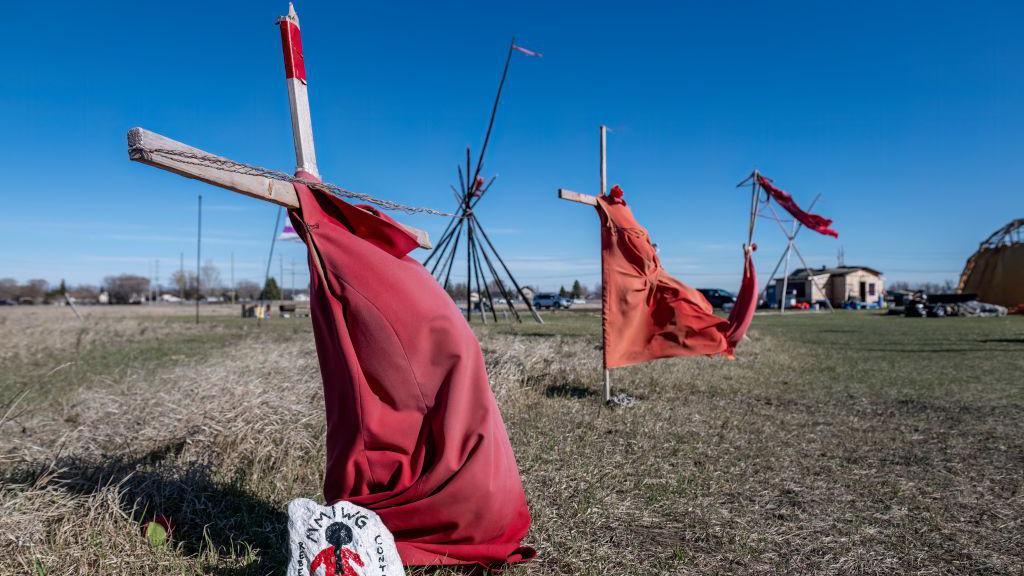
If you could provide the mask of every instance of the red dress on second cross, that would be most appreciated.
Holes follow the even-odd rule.
[[[635,219],[620,187],[614,186],[607,195],[598,196],[596,207],[601,223],[603,301],[604,364],[606,368],[626,366],[655,359],[668,357],[723,354],[731,357],[735,348],[747,331],[753,318],[757,300],[756,275],[751,255],[752,247],[744,252],[744,272],[736,303],[727,320],[715,315],[712,306],[700,292],[669,275],[663,267],[646,229]]]
[[[407,255],[417,244],[414,237],[385,215],[351,205],[329,194],[311,192],[305,185],[294,184],[302,207],[289,215],[310,251],[311,311],[324,388],[327,417],[327,460],[323,494],[328,503],[345,500],[377,512],[394,537],[405,565],[476,564],[491,566],[531,559],[535,551],[521,545],[531,521],[515,458],[500,414],[490,388],[479,344],[455,303],[420,263]]]

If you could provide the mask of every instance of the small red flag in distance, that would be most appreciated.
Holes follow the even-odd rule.
[[[513,49],[514,49],[528,56],[541,58],[544,54],[530,50],[518,45],[513,44]]]

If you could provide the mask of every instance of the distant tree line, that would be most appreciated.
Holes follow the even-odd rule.
[[[940,283],[934,282],[918,282],[914,283],[905,281],[896,281],[888,284],[887,290],[891,292],[896,291],[905,291],[912,292],[921,291],[928,294],[946,294],[955,293],[958,285],[951,280],[948,279]]]
[[[564,285],[558,289],[559,296],[576,299],[601,299],[601,284],[597,283],[589,289],[577,279],[572,283],[571,288],[566,289]],[[447,290],[448,294],[456,301],[465,301],[467,290],[465,283],[449,283]],[[492,281],[488,284],[492,297],[499,298],[501,294],[497,281]],[[505,291],[517,300],[519,297],[515,290],[514,286],[505,285]],[[524,284],[523,288],[533,293],[541,292],[533,286]]]
[[[24,283],[20,283],[16,280],[12,278],[0,278],[0,300],[20,302],[43,302],[50,298],[55,297],[64,298],[58,290],[51,289],[48,281],[43,279],[31,279]]]
[[[266,299],[279,300],[293,297],[297,293],[306,293],[306,288],[287,290],[282,289],[274,277],[269,277],[264,286],[250,280],[241,280],[233,287],[224,282],[219,269],[212,261],[207,261],[199,270],[198,280],[195,271],[176,270],[171,273],[168,284],[156,284],[148,277],[131,274],[107,275],[99,286],[85,284],[69,286],[62,280],[58,286],[51,286],[46,279],[32,279],[22,283],[12,278],[0,278],[0,301],[24,304],[40,304],[65,301],[65,295],[77,302],[90,303],[132,304],[155,300],[164,294],[188,300],[217,298],[225,301]]]

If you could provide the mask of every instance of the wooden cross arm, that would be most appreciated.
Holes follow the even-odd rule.
[[[238,163],[206,152],[150,131],[136,127],[128,131],[129,156],[131,160],[152,166],[291,209],[299,208],[298,198],[291,182],[259,175],[243,174],[224,168],[217,168],[216,161],[223,161],[226,166],[242,166]],[[420,247],[427,249],[432,247],[428,233],[422,230],[401,224],[408,231],[415,236]]]
[[[223,160],[227,164],[235,164],[228,159],[214,155],[142,128],[133,128],[128,132],[129,156],[131,160],[152,166],[252,197],[274,203],[287,208],[299,208],[297,196],[291,183],[262,176],[243,174],[189,160],[189,157]]]
[[[558,197],[561,199],[576,202],[593,206],[597,206],[597,197],[572,191],[565,189],[558,189]]]

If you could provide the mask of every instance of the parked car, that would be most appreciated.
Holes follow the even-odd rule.
[[[568,298],[560,296],[555,293],[539,293],[534,296],[533,303],[533,307],[540,309],[567,309],[571,307],[572,301]]]
[[[719,289],[714,289],[702,288],[698,290],[709,302],[714,308],[719,308],[723,309],[730,308],[735,304],[736,300],[735,296],[731,293],[725,290]]]

